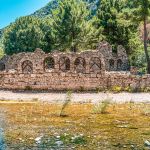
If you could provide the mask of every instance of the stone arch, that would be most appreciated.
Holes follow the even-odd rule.
[[[61,71],[66,72],[70,70],[70,59],[69,58],[64,56],[65,57],[61,57],[59,61],[59,67]]]
[[[121,70],[122,68],[123,63],[121,59],[118,59],[117,62],[117,70]]]
[[[101,64],[101,60],[97,57],[92,57],[90,61],[90,72],[100,72],[100,70],[102,69],[101,66],[102,68]]]
[[[109,62],[109,70],[111,71],[115,69],[115,61],[112,59],[110,59]]]
[[[50,70],[55,68],[55,61],[53,57],[47,57],[46,59],[45,57],[44,64],[44,70],[47,71],[45,70]]]
[[[86,62],[84,58],[80,57],[76,58],[76,59],[74,63],[76,72],[80,73],[84,73],[86,69]]]
[[[1,62],[0,65],[0,71],[4,71],[5,69],[5,64]]]
[[[25,74],[32,74],[33,72],[33,65],[31,61],[27,60],[25,60],[22,64],[21,68],[22,66],[22,72]]]

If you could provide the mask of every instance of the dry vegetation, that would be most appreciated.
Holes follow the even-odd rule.
[[[0,109],[3,110],[6,122],[5,131],[5,141],[10,149],[33,149],[37,150],[56,149],[62,149],[67,150],[71,149],[84,150],[100,150],[135,149],[139,150],[146,149],[144,143],[146,140],[150,141],[150,118],[148,110],[148,107],[150,111],[150,104],[137,104],[133,103],[119,104],[110,104],[106,109],[106,113],[102,114],[93,112],[93,107],[96,107],[92,104],[70,104],[65,110],[65,117],[59,117],[60,110],[62,106],[58,104],[52,104],[35,102],[27,103],[20,102],[16,103],[12,102],[7,103],[3,101],[0,104]]]

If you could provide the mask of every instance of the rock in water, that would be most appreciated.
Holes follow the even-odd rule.
[[[150,147],[150,142],[147,140],[144,142],[145,146]]]

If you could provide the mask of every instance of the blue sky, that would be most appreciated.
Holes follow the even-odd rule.
[[[15,21],[15,19],[21,16],[29,15],[30,14],[39,9],[47,4],[50,0],[0,0],[0,29],[10,24],[10,23]]]

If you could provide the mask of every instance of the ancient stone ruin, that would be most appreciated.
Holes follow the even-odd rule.
[[[0,89],[24,89],[31,88],[29,89],[50,90],[65,90],[69,89],[74,90],[80,90],[81,88],[87,90],[92,90],[98,88],[109,88],[113,86],[119,86],[124,87],[129,86],[134,84],[146,87],[150,82],[149,75],[142,77],[132,76],[128,70],[129,69],[128,62],[128,58],[125,50],[122,46],[118,46],[117,50],[117,54],[112,52],[112,47],[106,42],[101,42],[96,50],[92,50],[86,51],[79,53],[64,53],[56,51],[46,54],[41,49],[37,49],[32,53],[23,53],[15,54],[11,56],[4,56],[0,61]]]

